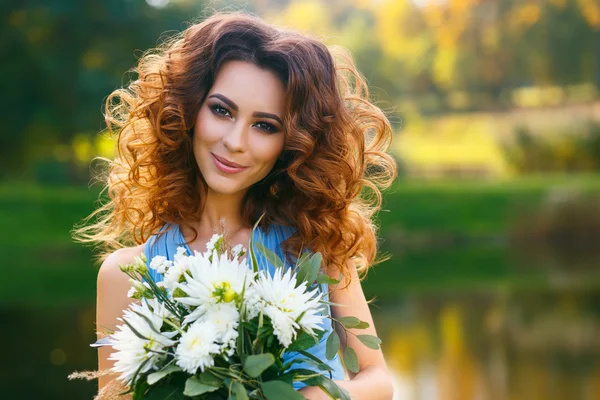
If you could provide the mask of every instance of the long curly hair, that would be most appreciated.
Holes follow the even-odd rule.
[[[374,218],[382,203],[381,190],[390,186],[397,173],[395,161],[387,152],[391,142],[392,129],[383,111],[370,102],[367,84],[357,70],[349,53],[341,48],[329,47],[305,35],[273,27],[257,17],[236,12],[216,14],[190,27],[142,56],[134,71],[138,76],[125,87],[115,91],[106,99],[105,114],[108,132],[116,136],[116,155],[101,178],[108,198],[73,230],[75,241],[97,245],[100,261],[117,248],[143,243],[168,223],[189,227],[197,234],[190,224],[201,219],[207,186],[202,177],[192,150],[193,130],[196,116],[222,65],[229,60],[243,60],[273,72],[282,80],[286,93],[284,123],[285,141],[283,153],[267,176],[248,189],[241,216],[252,225],[262,213],[261,229],[275,223],[296,227],[296,233],[282,244],[284,252],[291,258],[305,248],[321,252],[325,265],[348,276],[347,259],[354,258],[362,275],[377,261],[377,225]]]

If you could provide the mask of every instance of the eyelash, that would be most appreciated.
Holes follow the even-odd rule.
[[[216,104],[209,107],[214,114],[220,117],[228,117],[231,115],[228,109],[219,104]],[[262,121],[256,123],[256,125],[263,125],[267,127],[265,128],[258,128],[268,133],[273,133],[277,132],[277,128],[273,125],[269,123]]]

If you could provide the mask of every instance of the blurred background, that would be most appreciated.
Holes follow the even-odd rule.
[[[96,352],[87,345],[94,341],[95,283],[97,269],[90,250],[71,241],[69,229],[94,209],[101,187],[89,184],[95,156],[112,157],[114,142],[103,134],[102,106],[106,95],[135,77],[128,71],[143,51],[216,9],[247,9],[271,22],[318,35],[327,43],[349,47],[370,85],[372,97],[388,114],[396,130],[392,150],[402,171],[398,180],[385,195],[384,211],[379,214],[381,249],[393,257],[372,270],[363,286],[368,296],[375,299],[372,309],[387,360],[396,378],[396,400],[600,399],[600,174],[600,3],[596,0],[250,0],[245,2],[176,0],[8,1],[0,3],[0,90],[0,254],[0,313],[3,354],[0,369],[0,392],[3,398],[93,398],[96,382],[67,381],[69,372],[96,368]]]

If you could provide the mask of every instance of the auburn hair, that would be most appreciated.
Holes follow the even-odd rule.
[[[261,228],[277,223],[295,227],[297,232],[282,244],[287,256],[299,255],[302,247],[321,252],[325,265],[348,276],[347,259],[354,258],[362,276],[377,260],[377,226],[373,216],[381,208],[381,190],[390,186],[397,173],[395,161],[387,152],[391,142],[392,129],[384,113],[369,100],[368,88],[348,52],[338,47],[328,48],[320,41],[298,33],[273,27],[259,18],[238,12],[215,14],[183,31],[142,56],[134,71],[138,76],[125,87],[114,91],[106,100],[105,116],[108,132],[116,136],[116,154],[101,178],[108,199],[74,229],[74,238],[80,242],[97,245],[100,261],[117,248],[143,243],[169,222],[185,226],[201,218],[206,188],[192,150],[193,130],[197,114],[222,65],[231,60],[243,60],[273,72],[284,83],[286,98],[284,123],[285,141],[283,153],[267,176],[249,188],[244,200],[243,219],[252,225],[262,213]]]

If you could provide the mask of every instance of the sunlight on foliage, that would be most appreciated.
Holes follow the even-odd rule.
[[[586,19],[590,26],[592,26],[597,29],[600,29],[600,4],[595,0],[578,0],[578,3],[583,15]]]
[[[90,161],[94,156],[94,148],[91,140],[89,135],[84,134],[79,134],[75,135],[72,144],[73,154],[76,161],[80,163],[86,163]]]
[[[432,39],[428,33],[423,31],[423,27],[418,14],[414,8],[406,2],[388,1],[378,6],[374,11],[376,23],[376,35],[385,54],[405,63],[409,71],[416,73],[426,68],[427,62],[427,57],[432,47]]]
[[[410,119],[411,123],[395,138],[395,149],[405,164],[408,170],[421,171],[430,171],[448,169],[470,171],[477,171],[494,176],[505,176],[510,174],[500,144],[496,138],[497,134],[492,119],[482,116],[463,116],[453,115],[430,120],[421,119],[415,123],[420,117],[411,114]]]
[[[319,0],[310,0],[308,1],[293,1],[289,3],[288,7],[279,13],[274,13],[266,16],[266,19],[277,25],[293,28],[304,32],[321,35],[329,35],[332,27],[332,22],[330,18],[331,14],[327,4]]]

